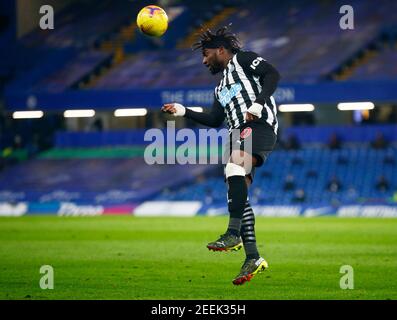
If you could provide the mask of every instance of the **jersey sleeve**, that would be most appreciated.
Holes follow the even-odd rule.
[[[210,112],[196,112],[188,108],[186,108],[186,110],[185,117],[193,120],[203,125],[211,127],[216,128],[221,126],[225,118],[225,114],[224,110],[222,106],[216,98],[214,96],[214,101],[211,109]]]
[[[241,65],[243,69],[246,74],[258,77],[260,82],[262,86],[262,90],[257,97],[255,102],[263,105],[270,97],[275,91],[277,87],[279,81],[281,77],[279,73],[274,66],[273,66],[260,56],[253,52],[241,52],[237,54],[237,62]]]

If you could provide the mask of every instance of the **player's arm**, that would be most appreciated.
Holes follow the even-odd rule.
[[[214,99],[214,102],[210,112],[197,112],[185,107],[182,105],[177,103],[167,104],[164,105],[161,110],[164,112],[172,114],[175,116],[183,116],[187,118],[191,119],[203,125],[216,128],[222,125],[225,117],[224,111],[218,100]]]
[[[247,116],[247,120],[252,120],[255,118],[250,116],[252,115],[260,118],[262,114],[263,107],[266,101],[272,96],[276,89],[279,81],[281,77],[279,73],[276,68],[254,52],[245,52],[238,55],[237,58],[239,63],[243,68],[245,72],[254,76],[258,77],[262,87],[262,90],[257,97],[254,103],[248,110]]]

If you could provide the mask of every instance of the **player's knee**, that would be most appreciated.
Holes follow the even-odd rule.
[[[243,151],[233,151],[230,158],[230,162],[234,164],[238,165],[244,168],[245,172],[246,175],[250,174],[254,165],[253,163],[254,157],[248,154]]]
[[[244,162],[246,162],[247,158],[246,160],[247,157],[244,151],[239,150],[235,150],[231,153],[230,162],[231,162],[238,165],[243,166]]]
[[[234,163],[229,162],[228,164],[227,162],[225,169],[225,173],[226,179],[232,176],[240,176],[244,177],[246,174],[246,170],[241,166]]]

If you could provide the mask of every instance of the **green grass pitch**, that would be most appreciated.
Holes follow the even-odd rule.
[[[15,218],[0,218],[0,299],[210,299],[397,299],[397,219],[319,217],[315,218],[257,218],[257,237],[260,251],[271,267],[243,286],[233,286],[231,281],[238,272],[244,258],[244,251],[225,253],[211,252],[206,249],[207,242],[213,240],[226,229],[227,217],[161,218],[141,218],[128,216],[72,217],[27,216]],[[39,270],[42,265],[51,265],[54,269],[54,290],[44,290],[39,287],[40,276]],[[354,290],[342,290],[339,285],[342,275],[339,271],[342,265],[351,265],[354,270]]]

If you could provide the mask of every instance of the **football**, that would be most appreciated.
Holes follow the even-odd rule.
[[[140,10],[137,16],[137,25],[141,32],[149,36],[157,37],[161,37],[166,31],[168,27],[168,17],[165,11],[160,7],[153,5],[149,5]]]

